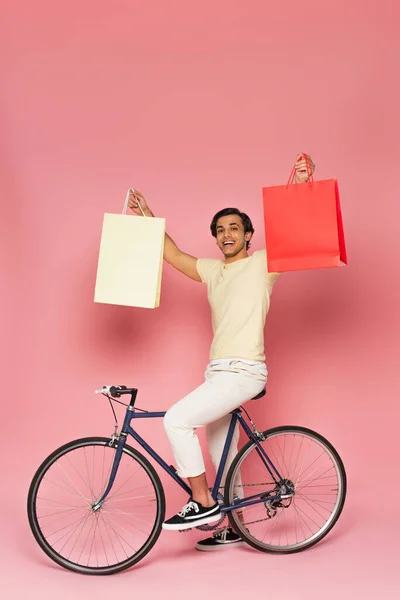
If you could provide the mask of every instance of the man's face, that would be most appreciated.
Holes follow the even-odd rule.
[[[250,240],[252,235],[250,232],[244,233],[244,226],[241,218],[237,215],[228,215],[218,219],[216,229],[217,236],[216,239],[218,246],[226,257],[233,257],[240,253],[244,249],[246,249],[246,242]]]

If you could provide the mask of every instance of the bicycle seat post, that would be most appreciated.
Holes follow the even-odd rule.
[[[133,408],[135,404],[136,398],[138,391],[138,389],[134,388],[132,388],[131,394],[131,398],[129,403],[129,407],[132,409]]]

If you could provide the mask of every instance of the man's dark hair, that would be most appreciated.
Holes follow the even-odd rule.
[[[244,226],[244,233],[250,232],[254,235],[254,229],[251,221],[247,214],[241,212],[235,208],[225,208],[218,212],[214,217],[211,223],[210,228],[213,237],[217,238],[217,223],[220,218],[225,216],[232,215],[236,215],[240,217]],[[246,241],[246,250],[248,250],[250,246],[250,241]]]

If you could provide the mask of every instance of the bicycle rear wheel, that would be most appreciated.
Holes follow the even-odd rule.
[[[92,437],[72,441],[53,452],[41,465],[33,478],[28,495],[28,516],[31,529],[36,540],[44,552],[58,564],[70,570],[87,574],[107,575],[121,571],[135,564],[149,552],[159,537],[165,514],[165,497],[161,482],[155,470],[146,458],[129,446],[125,445],[116,477],[112,489],[101,507],[97,511],[92,508],[96,501],[100,499],[108,483],[115,455],[116,443],[112,444],[109,438]]]
[[[247,543],[261,551],[277,553],[294,553],[310,547],[327,535],[338,519],[344,506],[346,494],[346,474],[342,461],[334,448],[324,437],[306,428],[294,426],[274,428],[263,433],[265,440],[259,443],[282,477],[281,481],[275,481],[267,469],[254,442],[250,441],[243,447],[234,460],[228,473],[225,488],[225,504],[232,505],[236,496],[245,499],[258,494],[263,495],[263,502],[229,511],[229,522]],[[278,495],[283,483],[294,492],[287,497],[277,500],[270,499]]]

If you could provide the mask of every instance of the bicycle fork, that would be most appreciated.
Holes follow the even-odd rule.
[[[105,490],[101,498],[92,505],[93,512],[98,511],[101,507],[113,486],[118,469],[127,437],[127,434],[124,430],[127,423],[124,422],[118,441],[115,455],[111,471],[109,481]],[[114,445],[114,436],[113,436],[109,445]]]

